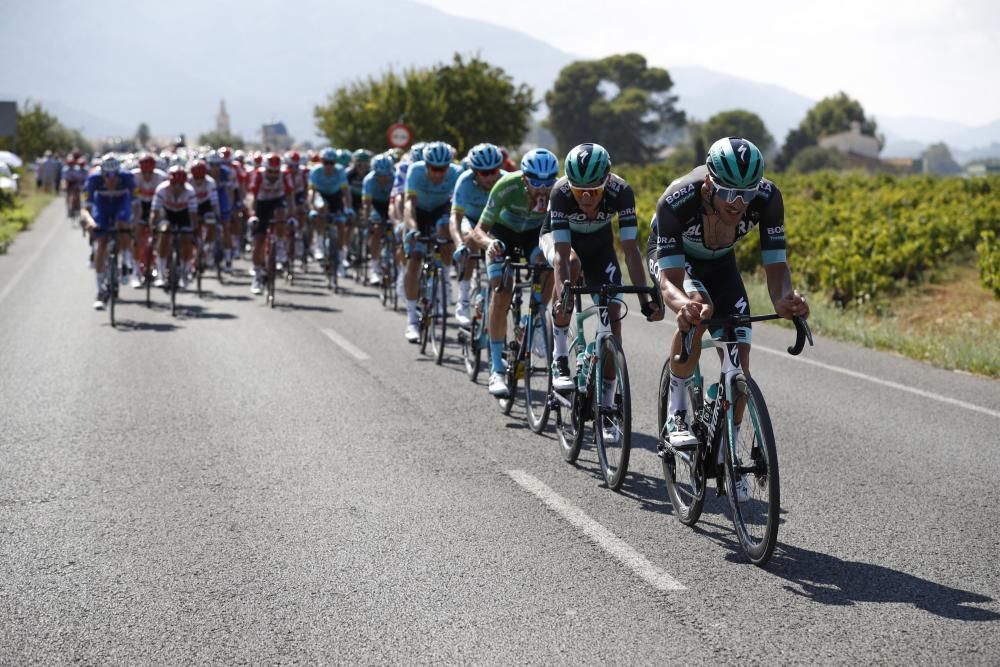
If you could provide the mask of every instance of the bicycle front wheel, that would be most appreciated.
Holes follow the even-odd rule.
[[[631,422],[631,407],[629,377],[624,353],[618,340],[613,336],[607,336],[602,340],[599,356],[598,373],[593,394],[594,434],[601,470],[608,488],[616,491],[620,489],[627,472],[630,454]]]
[[[549,397],[552,380],[552,333],[544,307],[540,306],[532,313],[526,337],[527,350],[524,378],[526,401],[526,411],[528,423],[533,432],[541,433],[547,425],[550,413]]]
[[[574,389],[571,394],[556,396],[555,400],[560,402],[556,405],[556,428],[564,460],[569,463],[574,463],[578,458],[584,438],[587,404],[587,396]],[[569,405],[565,405],[562,401],[568,401]]]
[[[118,254],[116,250],[109,250],[108,255],[108,267],[106,272],[108,307],[110,322],[113,329],[115,326],[115,307],[117,299],[118,281]]]
[[[668,448],[667,420],[670,416],[670,369],[668,360],[662,368],[659,386],[657,411],[658,451],[661,460],[667,494],[673,508],[675,515],[682,524],[690,526],[695,524],[701,516],[705,500],[706,478],[701,459],[703,449],[699,446],[676,452]],[[687,413],[692,419],[696,413],[693,381],[689,386],[687,401]]]
[[[432,315],[432,347],[435,357],[435,363],[440,366],[443,361],[445,346],[447,327],[447,301],[446,294],[448,287],[447,283],[443,280],[438,279],[436,285]]]
[[[778,462],[771,421],[761,391],[752,378],[739,376],[733,383],[733,410],[735,414],[743,406],[743,420],[734,446],[730,446],[729,434],[724,431],[723,443],[726,449],[725,468],[726,490],[738,539],[745,553],[752,563],[759,566],[765,565],[772,555],[777,539],[780,505],[780,496]]]

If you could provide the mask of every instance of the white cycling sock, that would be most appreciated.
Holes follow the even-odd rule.
[[[156,261],[157,263],[157,273],[159,278],[162,279],[165,277],[166,273],[165,263],[165,259],[158,257]]]
[[[97,288],[99,292],[104,289],[105,276],[105,272],[95,272]]]
[[[679,378],[670,372],[670,408],[671,414],[681,410],[686,410],[687,406],[687,385],[691,378],[690,376],[685,378]]]
[[[461,280],[458,282],[459,290],[459,302],[463,304],[468,304],[470,297],[470,292],[471,284],[470,280]]]
[[[134,267],[134,261],[133,252],[130,250],[124,250],[122,254],[123,256],[124,264],[131,269]]]
[[[407,300],[407,305],[408,323],[415,325],[418,323],[417,310],[416,312],[417,305],[416,300]]]
[[[568,332],[569,326],[565,327],[553,326],[554,357],[563,357],[568,355]]]

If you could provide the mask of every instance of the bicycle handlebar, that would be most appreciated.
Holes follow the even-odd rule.
[[[699,325],[707,329],[720,327],[727,328],[734,328],[738,326],[745,326],[753,322],[780,319],[779,315],[773,313],[768,315],[755,316],[741,315],[734,315],[706,320]],[[792,320],[796,330],[796,339],[794,344],[786,349],[790,355],[796,356],[801,353],[807,340],[810,346],[814,346],[813,338],[807,321],[799,316],[794,316]],[[692,348],[695,332],[699,327],[691,326],[683,336],[680,354],[674,356],[673,360],[677,363],[683,364],[688,360]]]

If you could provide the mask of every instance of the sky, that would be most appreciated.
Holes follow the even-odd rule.
[[[777,84],[817,100],[842,90],[861,103],[867,113],[931,117],[974,125],[986,124],[1000,118],[1000,4],[994,0],[838,0],[834,2],[802,0],[712,0],[703,3],[662,0],[566,1],[504,0],[499,4],[453,0],[418,0],[447,13],[477,19],[517,29],[572,54],[593,58],[636,50],[655,66],[697,66],[760,82]]]

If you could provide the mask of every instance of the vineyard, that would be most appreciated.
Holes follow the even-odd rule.
[[[788,254],[797,282],[841,305],[859,304],[891,294],[930,275],[938,267],[976,255],[982,284],[1000,298],[1000,177],[957,178],[953,177],[870,175],[858,173],[821,172],[807,175],[779,174],[773,177],[784,198]],[[660,165],[646,168],[624,168],[617,171],[635,187],[639,214],[646,223],[655,211],[656,200],[675,174]],[[760,256],[756,230],[736,247],[740,267],[748,271],[759,265]],[[645,244],[649,225],[641,224],[640,241]]]

